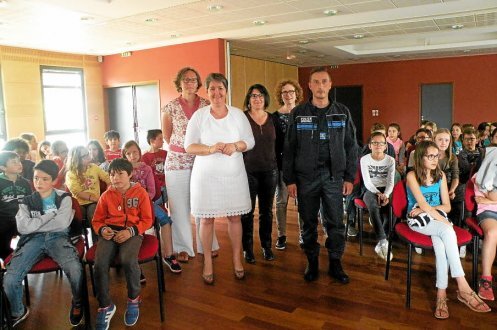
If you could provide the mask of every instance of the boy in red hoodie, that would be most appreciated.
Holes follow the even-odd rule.
[[[152,226],[152,211],[150,199],[145,189],[138,183],[132,184],[130,180],[133,169],[132,164],[126,159],[114,159],[109,166],[110,181],[112,185],[107,191],[103,193],[98,202],[92,223],[93,229],[101,238],[98,242],[95,261],[95,284],[99,306],[96,323],[98,329],[108,329],[110,321],[116,310],[116,306],[112,303],[109,293],[109,281],[108,276],[110,264],[117,254],[119,262],[124,269],[128,290],[128,300],[125,315],[125,325],[130,326],[135,325],[139,317],[140,291],[140,269],[138,263],[138,255],[143,239],[143,233]]]

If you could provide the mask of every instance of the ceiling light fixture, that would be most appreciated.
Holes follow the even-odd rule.
[[[309,43],[309,40],[301,40],[297,43],[304,45]]]
[[[323,13],[324,15],[329,16],[333,16],[337,15],[338,11],[334,9],[327,9],[329,10],[324,10]]]
[[[146,21],[145,22],[149,23],[153,23],[158,21],[158,19],[156,18],[148,18],[144,20]]]
[[[264,20],[254,20],[252,23],[257,26],[262,26],[266,24],[267,22]]]
[[[223,6],[218,4],[211,4],[213,5],[209,5],[207,8],[209,11],[214,12],[219,11],[223,9]]]
[[[361,39],[365,37],[363,34],[356,34],[352,37],[355,39]]]
[[[292,54],[290,54],[286,56],[287,61],[288,60],[292,60],[296,58],[296,56]]]
[[[463,53],[470,53],[471,51],[471,49],[467,49],[463,50]]]
[[[462,24],[455,24],[450,27],[455,30],[463,29],[464,27],[464,25]]]

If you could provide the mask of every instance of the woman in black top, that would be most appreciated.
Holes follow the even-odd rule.
[[[249,263],[255,263],[255,257],[253,251],[253,221],[256,197],[258,197],[259,205],[259,235],[264,259],[273,261],[274,257],[271,247],[272,219],[272,212],[273,202],[277,180],[277,167],[275,147],[276,135],[272,117],[266,110],[269,104],[269,94],[266,88],[258,83],[249,88],[244,101],[244,109],[252,129],[255,140],[255,147],[249,151],[244,153],[244,161],[248,177],[250,194],[252,204],[252,208],[251,212],[242,216],[242,225],[243,229],[242,240],[245,260]]]

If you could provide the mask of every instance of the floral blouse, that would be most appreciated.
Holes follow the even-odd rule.
[[[174,146],[181,149],[184,148],[184,139],[189,119],[187,117],[184,112],[180,102],[181,96],[171,101],[162,108],[161,111],[167,114],[171,117],[173,126],[170,141],[170,145]],[[195,156],[187,154],[188,153],[169,150],[165,163],[165,171],[180,170],[192,169]],[[200,97],[199,108],[209,105],[209,101]]]

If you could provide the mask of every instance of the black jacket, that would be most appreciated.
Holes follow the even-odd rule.
[[[297,182],[297,177],[312,180],[317,178],[318,172],[319,142],[318,119],[311,111],[316,107],[311,103],[312,99],[302,104],[297,106],[292,110],[285,139],[283,158],[283,179],[286,184],[293,184]],[[330,105],[325,109],[318,109],[325,112],[328,125],[329,147],[331,162],[331,175],[335,178],[353,183],[357,165],[358,149],[354,124],[349,111],[347,107],[330,99]]]

